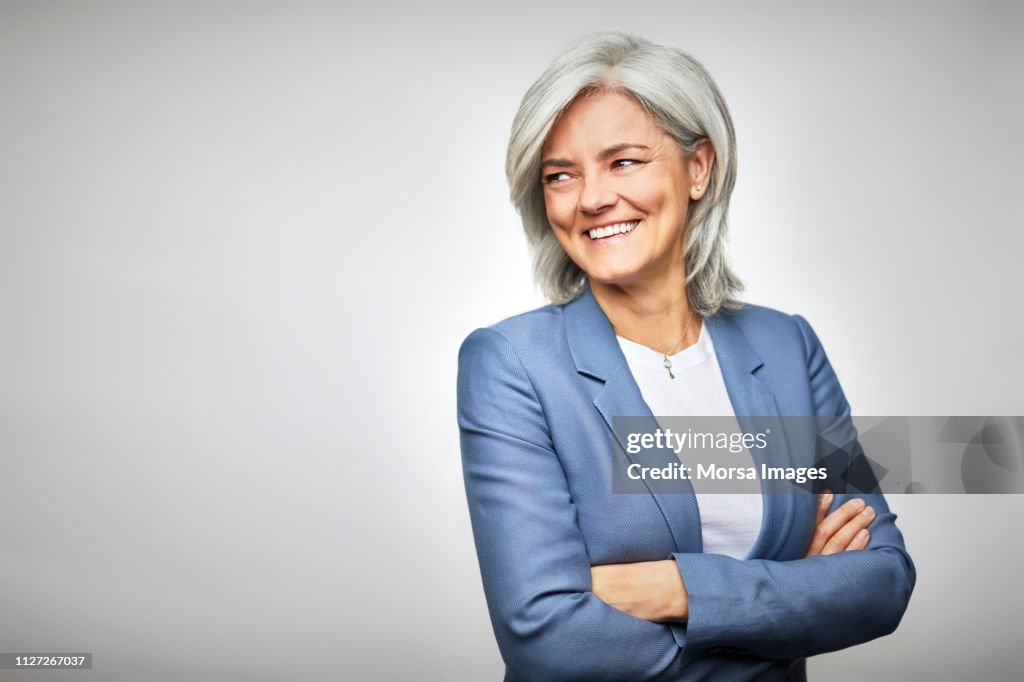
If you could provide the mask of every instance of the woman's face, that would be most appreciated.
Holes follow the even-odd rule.
[[[705,142],[691,160],[685,160],[675,140],[657,125],[634,99],[613,90],[576,98],[554,125],[542,151],[542,178],[547,217],[564,250],[594,283],[627,286],[656,284],[683,273],[683,231],[690,199],[701,196],[695,185],[705,177],[714,154]]]

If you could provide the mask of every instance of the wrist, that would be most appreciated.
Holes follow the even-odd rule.
[[[658,562],[662,576],[659,582],[665,586],[664,610],[663,615],[659,620],[663,622],[681,622],[686,621],[688,614],[688,597],[683,579],[675,561],[670,559]]]

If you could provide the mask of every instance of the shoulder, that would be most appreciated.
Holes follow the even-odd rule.
[[[504,424],[514,421],[516,437],[537,444],[546,443],[543,409],[546,396],[564,394],[559,390],[573,365],[567,346],[562,312],[563,306],[547,305],[472,331],[461,344],[458,355],[457,401],[461,424],[473,424],[481,420]]]
[[[759,305],[744,303],[739,309],[721,311],[714,317],[732,323],[742,332],[754,349],[764,356],[768,357],[782,353],[801,351],[805,358],[809,358],[820,348],[821,344],[810,323],[802,316]]]
[[[460,358],[470,350],[482,348],[503,348],[521,355],[530,355],[532,350],[552,345],[560,336],[564,336],[563,306],[550,304],[506,318],[489,326],[476,329],[465,338],[460,349]]]
[[[787,313],[766,307],[748,304],[736,310],[720,313],[721,319],[731,321],[763,363],[759,376],[774,392],[784,414],[849,415],[849,407],[835,373],[822,345],[810,323],[801,315]]]
[[[566,305],[548,305],[504,319],[492,325],[476,329],[465,338],[459,350],[458,359],[458,382],[461,396],[467,396],[469,391],[497,391],[506,397],[528,395],[539,401],[557,396],[562,396],[575,390],[572,383],[578,376],[567,336],[566,321]]]

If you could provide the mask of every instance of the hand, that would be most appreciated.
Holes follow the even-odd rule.
[[[654,622],[671,622],[684,621],[688,615],[688,603],[686,590],[678,567],[674,559],[633,563],[597,565],[591,567],[592,583],[591,591],[603,601],[613,607],[635,617]]]
[[[867,528],[875,517],[875,510],[859,498],[851,499],[830,514],[825,515],[833,501],[833,493],[825,492],[819,496],[815,530],[805,557],[832,554],[852,550],[861,550],[867,547],[870,540],[870,534]]]

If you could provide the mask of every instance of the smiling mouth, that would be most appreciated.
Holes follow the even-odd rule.
[[[639,225],[640,220],[624,222],[592,229],[587,232],[591,240],[597,241],[603,239],[617,235],[627,234],[633,231]]]

